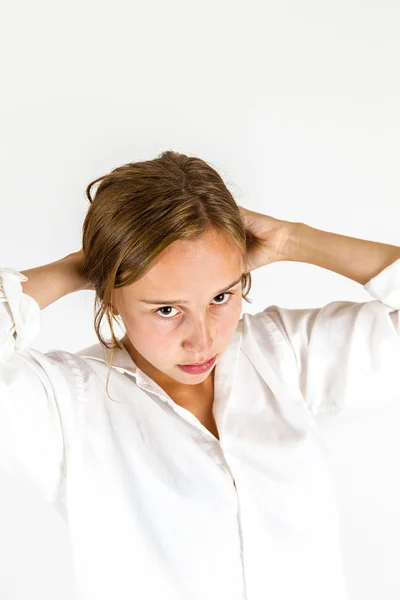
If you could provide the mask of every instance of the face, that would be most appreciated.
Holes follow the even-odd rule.
[[[238,247],[220,233],[213,230],[196,241],[177,240],[162,252],[153,266],[141,279],[130,285],[113,290],[113,300],[114,314],[119,314],[127,331],[123,343],[137,366],[161,387],[170,391],[181,390],[183,386],[200,386],[210,379],[215,365],[228,346],[239,321],[242,307],[241,278],[243,271],[242,258]],[[204,362],[216,355],[216,363],[204,373],[196,374],[187,373],[177,366]]]

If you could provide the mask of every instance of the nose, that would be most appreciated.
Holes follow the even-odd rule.
[[[191,352],[193,355],[193,362],[202,362],[208,359],[213,350],[214,342],[214,336],[211,330],[211,328],[206,319],[197,319],[192,326],[189,334],[186,338],[183,344],[186,351]]]

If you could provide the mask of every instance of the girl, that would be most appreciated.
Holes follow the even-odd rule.
[[[238,206],[215,169],[200,159],[169,151],[153,160],[126,164],[92,182],[86,189],[90,205],[83,224],[82,250],[50,264],[20,272],[12,268],[0,268],[0,467],[30,479],[68,521],[78,590],[83,600],[156,600],[290,600],[343,600],[348,598],[342,566],[335,492],[328,456],[314,416],[340,409],[355,396],[396,390],[400,360],[400,247],[319,231],[301,223],[288,223]],[[375,298],[367,303],[332,302],[320,308],[294,310],[271,306],[254,315],[241,312],[251,286],[251,271],[276,261],[306,261],[358,281]],[[74,354],[59,349],[43,353],[29,347],[40,328],[41,311],[62,296],[80,290],[95,290],[96,307],[94,325],[99,342]],[[99,329],[104,316],[111,328],[111,341],[106,340]],[[127,331],[124,337],[117,340],[112,326],[117,322]]]

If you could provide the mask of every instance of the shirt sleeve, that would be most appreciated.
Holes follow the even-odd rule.
[[[39,333],[41,324],[41,310],[37,302],[30,296],[23,293],[21,282],[27,281],[27,277],[12,268],[0,268],[0,468],[15,476],[26,480],[33,484],[46,500],[55,501],[63,485],[65,472],[65,454],[64,435],[58,402],[61,393],[65,402],[69,401],[70,391],[66,382],[52,358],[28,347],[33,338]]]
[[[306,309],[291,309],[272,305],[255,315],[271,331],[279,331],[294,354],[302,394],[312,413],[316,415],[348,406],[359,408],[382,405],[384,401],[400,396],[399,372],[400,366],[400,258],[366,283],[363,287],[374,299],[366,302],[334,301],[322,307]]]

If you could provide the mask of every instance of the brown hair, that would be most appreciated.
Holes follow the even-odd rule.
[[[94,326],[99,342],[111,352],[107,382],[107,388],[114,349],[123,346],[114,334],[113,320],[119,323],[112,311],[112,289],[129,285],[141,278],[151,267],[158,255],[175,240],[197,240],[211,228],[221,231],[239,246],[245,266],[249,247],[257,243],[250,231],[245,229],[239,208],[232,195],[215,169],[199,158],[172,151],[165,151],[155,159],[125,164],[91,182],[85,190],[90,206],[84,219],[82,247],[84,254],[82,273],[92,285],[96,292]],[[247,297],[251,287],[251,274],[247,271],[242,278],[242,298],[251,303]],[[103,337],[99,327],[105,314],[111,331],[111,346]],[[100,182],[94,197],[92,199],[92,187]]]

